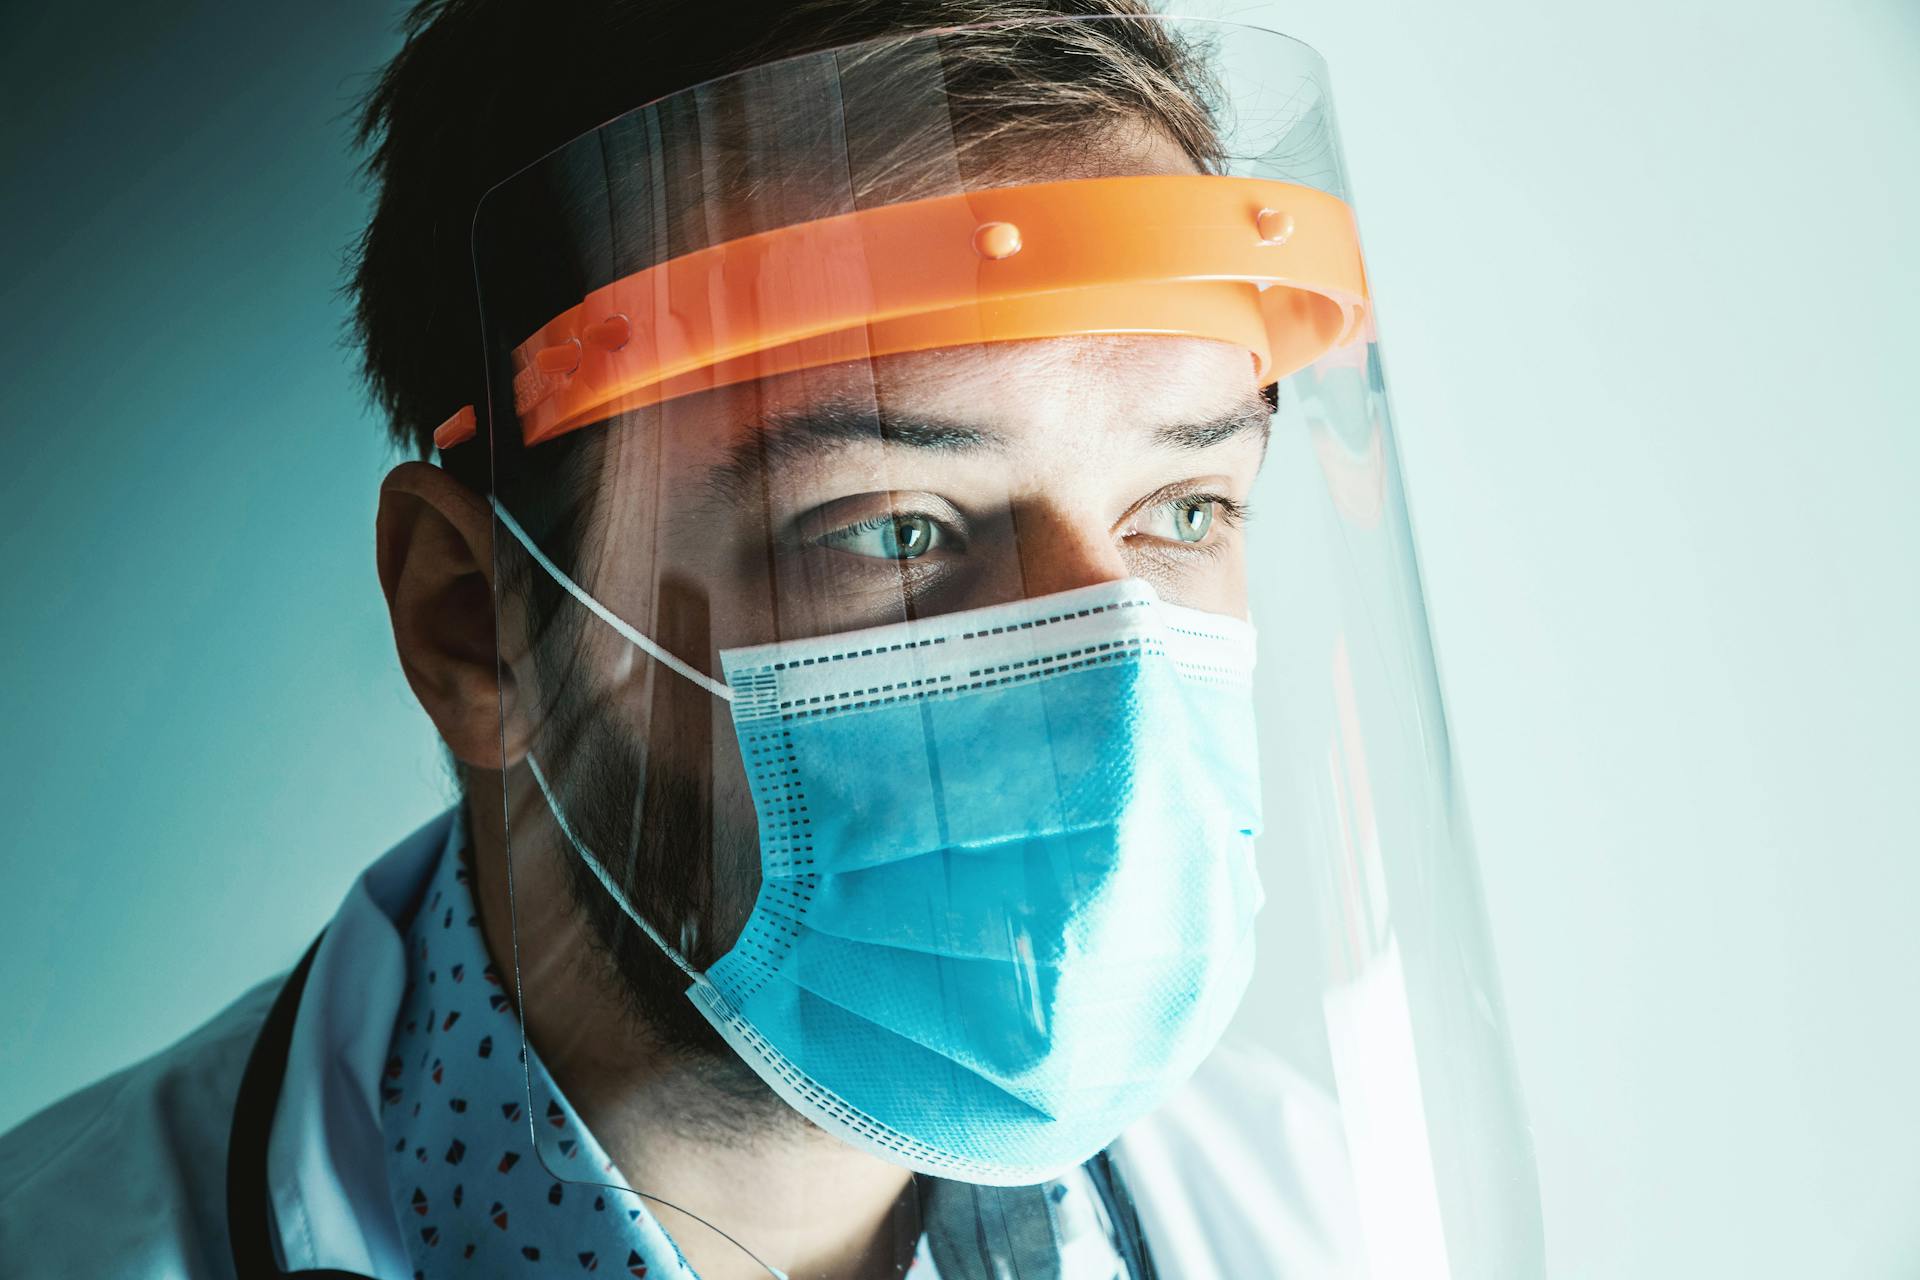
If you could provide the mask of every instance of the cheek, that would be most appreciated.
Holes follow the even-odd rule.
[[[1150,583],[1164,600],[1170,603],[1207,612],[1244,618],[1248,615],[1247,566],[1245,536],[1236,531],[1230,541],[1224,541],[1214,555],[1188,553],[1186,559],[1173,561],[1157,556],[1145,556],[1133,565],[1133,572]]]
[[[750,788],[728,714],[722,708],[715,729],[715,749],[713,753],[714,859],[715,898],[711,922],[718,943],[730,947],[742,930],[761,885],[762,863],[756,816]]]
[[[722,675],[718,651],[829,634],[900,621],[906,616],[901,576],[893,564],[828,550],[794,553],[777,550],[754,538],[743,539],[738,551],[716,559],[708,582],[712,615],[712,662],[715,676]]]
[[[1237,532],[1234,540],[1218,559],[1218,573],[1210,584],[1211,592],[1209,603],[1199,606],[1212,612],[1244,618],[1249,614],[1249,599],[1247,576],[1246,542],[1244,532]]]

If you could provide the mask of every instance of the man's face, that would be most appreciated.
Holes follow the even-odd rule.
[[[574,577],[608,609],[689,664],[718,676],[717,651],[764,642],[836,633],[1138,576],[1170,602],[1222,614],[1245,614],[1247,568],[1242,525],[1265,448],[1269,413],[1246,350],[1182,337],[1105,337],[990,344],[802,372],[680,399],[603,426],[592,509]],[[534,749],[562,785],[569,822],[624,882],[632,901],[699,966],[711,965],[739,933],[758,889],[759,859],[751,799],[725,702],[637,651],[610,628],[586,616],[553,631],[567,651],[527,666],[545,716]],[[596,882],[576,877],[576,899],[591,930],[610,951],[642,1017],[672,1043],[724,1052],[681,994],[686,982],[616,910]]]

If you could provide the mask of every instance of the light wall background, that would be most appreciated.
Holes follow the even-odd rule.
[[[1555,1277],[1920,1277],[1920,791],[1919,530],[1920,8],[1913,0],[1626,0],[1601,8],[1524,0],[1221,2],[1181,9],[1249,17],[1306,39],[1331,63],[1376,293],[1433,624],[1537,1147]],[[371,561],[374,493],[389,458],[338,342],[338,256],[363,215],[341,116],[366,72],[396,46],[390,5],[264,6],[206,0],[199,4],[0,7],[0,918],[0,1127],[178,1035],[300,952],[362,865],[444,804],[452,789],[392,654]]]

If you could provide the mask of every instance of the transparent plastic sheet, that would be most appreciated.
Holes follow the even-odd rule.
[[[1191,19],[966,29],[802,56],[691,89],[627,114],[552,154],[487,195],[474,224],[491,398],[480,431],[491,451],[515,974],[531,1044],[526,1138],[557,1184],[585,1184],[643,1207],[694,1264],[775,1272],[811,1257],[805,1224],[902,1186],[873,1239],[903,1257],[928,1249],[943,1276],[1078,1274],[1147,1251],[1160,1275],[1527,1276],[1541,1273],[1537,1192],[1463,813],[1455,785],[1369,305],[1340,311],[1306,293],[1266,312],[1249,352],[1185,311],[1114,295],[1111,328],[1007,338],[1018,302],[950,309],[930,332],[994,337],[917,349],[890,326],[899,265],[847,251],[847,241],[779,242],[615,297],[600,291],[746,238],[960,194],[1010,187],[1200,173],[1287,184],[1251,229],[1256,241],[1319,234],[1324,198],[1348,200],[1323,67],[1311,50],[1266,31]],[[1183,50],[1203,121],[1185,140],[1074,115],[1087,96],[1030,90],[1016,110],[998,68],[1010,48],[1053,48],[1054,65]],[[818,1166],[776,1205],[763,1185],[729,1191],[700,1166],[743,1143]],[[637,345],[717,351],[605,406],[573,393],[595,379],[613,387]],[[753,339],[811,297],[870,312],[769,351]],[[1262,391],[1261,356],[1278,365],[1288,337],[1276,313],[1322,329],[1324,350]],[[1146,206],[1122,194],[1072,206],[1092,234]],[[1046,252],[1046,224],[1022,218],[1013,256]],[[984,296],[996,233],[973,231]],[[550,1079],[582,1125],[543,1123],[557,1108]]]

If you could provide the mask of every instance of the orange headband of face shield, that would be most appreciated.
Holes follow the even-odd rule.
[[[1252,352],[1259,386],[1271,384],[1365,333],[1369,301],[1353,216],[1345,201],[1311,188],[1272,180],[1198,175],[1158,175],[1083,179],[973,191],[873,208],[758,233],[681,256],[606,284],[543,326],[514,349],[514,407],[527,445],[677,396],[848,360],[994,341],[1105,334],[1186,336],[1226,341]],[[435,430],[434,443],[444,451],[476,434],[474,408],[468,404]]]

